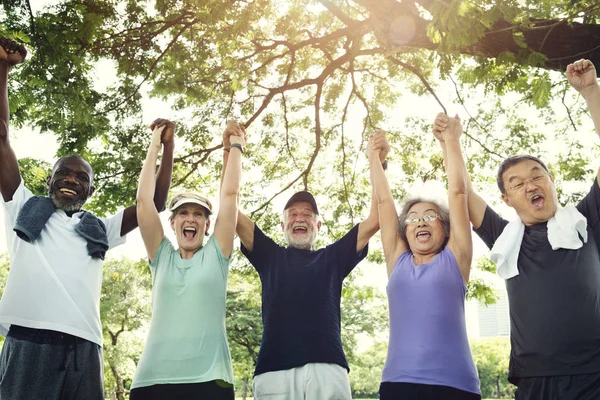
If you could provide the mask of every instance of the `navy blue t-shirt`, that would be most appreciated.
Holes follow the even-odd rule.
[[[343,238],[324,248],[316,251],[282,247],[269,238],[255,224],[253,249],[251,253],[242,244],[241,250],[258,272],[262,283],[262,315],[264,330],[256,367],[255,375],[267,372],[294,368],[310,363],[333,363],[349,369],[342,347],[340,327],[340,305],[343,280],[366,255],[368,250],[368,246],[356,253],[358,225],[354,226]]]

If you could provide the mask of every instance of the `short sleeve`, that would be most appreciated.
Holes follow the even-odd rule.
[[[487,246],[491,249],[497,239],[501,234],[508,223],[508,221],[499,216],[491,207],[487,206],[484,215],[481,226],[474,230],[477,234],[484,242]]]
[[[174,249],[171,243],[167,237],[163,235],[163,238],[160,244],[156,255],[154,259],[150,264],[150,269],[154,271],[160,265],[163,258],[169,258],[171,253]]]
[[[125,210],[121,210],[111,217],[101,219],[104,223],[107,229],[107,233],[109,248],[113,248],[126,242],[126,236],[121,236],[121,229],[124,211]]]
[[[258,272],[267,268],[270,263],[271,258],[275,256],[276,253],[281,247],[275,243],[272,239],[265,235],[259,227],[255,223],[254,234],[253,250],[249,251],[242,243],[241,248],[242,252]]]
[[[597,245],[600,249],[600,188],[596,178],[594,178],[594,182],[589,192],[576,206],[579,212],[586,217],[588,226],[592,231]]]
[[[22,207],[29,198],[33,197],[32,192],[24,186],[23,178],[21,181],[14,194],[11,201],[5,202],[0,195],[0,200],[4,206],[5,214],[5,224],[12,230],[16,222],[17,217]]]
[[[368,243],[361,251],[356,252],[359,225],[357,224],[347,233],[340,239],[327,247],[326,250],[333,252],[338,261],[337,265],[345,278],[356,266],[361,260],[365,258],[368,252]]]

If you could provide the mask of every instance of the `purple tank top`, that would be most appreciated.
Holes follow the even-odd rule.
[[[455,258],[451,250],[446,247],[429,263],[415,266],[411,251],[406,251],[398,258],[387,286],[390,320],[390,334],[387,359],[383,371],[382,382],[401,382],[449,386],[465,391],[480,394],[478,374],[472,358],[466,332],[464,309],[466,289]]]

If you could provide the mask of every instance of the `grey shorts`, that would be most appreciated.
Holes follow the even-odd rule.
[[[28,328],[12,325],[6,337],[0,357],[0,400],[30,400],[34,399],[55,400],[104,400],[102,350],[99,345],[81,338],[55,331]]]

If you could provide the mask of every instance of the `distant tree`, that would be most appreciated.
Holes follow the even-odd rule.
[[[119,400],[125,400],[128,396],[130,385],[143,348],[145,337],[141,329],[148,326],[151,315],[151,279],[148,269],[148,264],[146,260],[135,261],[124,258],[120,260],[108,260],[104,266],[101,305],[100,309],[104,338],[105,390],[106,394]]]
[[[471,340],[471,349],[474,360],[477,367],[481,384],[481,392],[483,398],[513,398],[516,387],[509,383],[507,379],[508,373],[510,350],[510,342],[508,337],[499,337],[495,338],[484,338],[475,340]]]
[[[357,399],[362,398],[377,398],[382,375],[382,370],[386,359],[387,353],[388,343],[383,341],[376,341],[373,345],[366,350],[358,354],[350,365],[350,380],[353,398]]]

